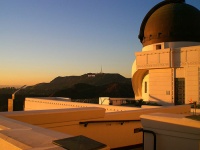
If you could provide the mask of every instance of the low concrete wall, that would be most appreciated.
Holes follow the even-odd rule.
[[[6,117],[0,116],[0,149],[3,150],[15,150],[42,149],[42,150],[55,149],[64,150],[64,148],[62,148],[52,143],[53,140],[63,139],[64,138],[71,137],[71,135],[57,132],[39,127],[12,119]]]
[[[147,130],[155,133],[156,137],[156,146],[155,144],[156,149],[161,150],[163,149],[168,150],[190,150],[188,149],[195,150],[199,150],[200,148],[200,144],[199,146],[200,140],[200,122],[186,118],[185,119],[185,115],[176,114],[172,114],[154,113],[156,114],[142,115],[141,118],[142,125],[144,130]],[[144,150],[153,150],[154,148],[154,139],[151,133],[149,133],[145,132],[144,137]]]
[[[146,105],[142,105],[141,108],[159,108],[163,106],[156,106]]]
[[[92,119],[104,118],[105,114],[105,109],[101,108],[90,107],[88,108],[78,108],[70,109],[46,110],[32,111],[28,111],[24,112],[22,111],[7,113],[0,113],[0,114],[10,118],[24,122],[35,125],[52,124],[58,123],[78,121]]]
[[[140,120],[140,115],[145,114],[156,112],[160,112],[182,114],[190,114],[190,105],[183,105],[181,106],[176,106],[146,109],[131,110],[127,111],[109,112],[105,113],[105,109],[101,108],[93,107],[69,109],[52,110],[32,111],[18,112],[4,113],[0,113],[2,115],[14,119],[32,124],[37,126],[72,135],[74,136],[79,135],[83,135],[98,141],[107,145],[113,148],[123,147],[126,146],[140,144],[142,143],[142,133],[135,133],[133,132],[135,128],[142,128],[140,121],[133,121],[136,120]],[[85,121],[110,121],[110,122],[90,123],[86,126],[78,123]],[[121,122],[112,122],[116,120],[122,120]],[[122,122],[124,120],[131,120],[127,122]]]
[[[131,107],[117,106],[107,105],[103,105],[87,103],[76,102],[62,101],[56,99],[40,98],[26,98],[25,101],[25,106],[24,110],[26,111],[33,110],[40,110],[55,109],[72,108],[92,107],[98,107],[103,108],[108,112],[122,111],[135,110],[141,109],[142,108]]]

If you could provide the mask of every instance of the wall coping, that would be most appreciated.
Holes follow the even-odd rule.
[[[61,133],[43,128],[29,124],[1,116],[0,117],[0,136],[1,140],[0,149],[30,149],[34,148],[43,149],[54,149],[64,150],[64,149],[60,147],[53,144],[52,141],[55,140],[70,137],[72,136],[68,134]]]
[[[156,131],[161,130],[166,131],[166,134],[170,134],[170,132],[176,132],[196,135],[200,140],[200,121],[193,120],[185,117],[189,115],[182,114],[178,114],[160,113],[151,113],[153,114],[148,114],[142,115],[140,116],[142,124],[145,130],[147,127],[147,129],[156,130]]]

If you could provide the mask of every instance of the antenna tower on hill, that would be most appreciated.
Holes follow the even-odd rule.
[[[100,75],[101,74],[103,74],[103,70],[101,65]]]

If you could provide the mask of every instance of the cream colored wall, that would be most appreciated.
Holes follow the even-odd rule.
[[[132,87],[134,92],[135,98],[136,100],[141,99],[142,99],[142,87],[141,83],[142,85],[143,75],[144,75],[146,71],[144,70],[138,70],[136,64],[136,60],[135,60],[132,66],[132,81],[131,81],[132,83]]]
[[[135,53],[136,57],[136,65],[134,62],[134,67],[132,73],[134,73],[139,69],[166,68],[175,68],[184,67],[192,65],[192,66],[197,65],[199,65],[200,59],[200,46],[193,46],[191,47],[187,47],[171,49],[170,48],[158,50],[154,50],[141,52],[137,52]]]
[[[184,47],[199,46],[200,44],[200,42],[187,42],[183,41],[185,42],[164,42],[164,47],[167,48],[173,48],[171,49]]]
[[[164,46],[164,42],[160,43],[159,43],[148,45],[142,48],[142,52],[149,51],[156,50],[156,45],[160,45],[159,44],[161,45],[161,49],[162,49],[166,48]]]
[[[142,52],[136,52],[136,60],[133,65],[132,83],[134,91],[136,94],[136,99],[142,98],[144,99],[148,98],[142,93],[144,87],[140,87],[145,83],[137,81],[145,76],[141,73],[148,69],[151,74],[149,78],[153,81],[153,85],[151,82],[149,89],[151,90],[149,94],[151,98],[148,100],[154,100],[158,99],[164,102],[169,103],[174,103],[174,78],[185,78],[185,103],[189,103],[189,100],[200,102],[200,81],[199,83],[200,77],[199,73],[200,63],[200,49],[199,42],[171,42],[167,43],[157,43],[162,45],[162,50],[155,50],[155,44],[147,46],[143,48]],[[172,68],[171,73],[167,73],[167,81],[165,78],[166,74],[164,71],[162,74],[162,69],[169,69]],[[157,70],[161,73],[155,75],[153,74],[154,70]],[[166,85],[160,84],[164,82],[170,82]],[[198,45],[196,46],[190,46],[192,45]],[[158,80],[156,79],[158,76]],[[180,47],[185,46],[187,47]],[[174,67],[174,72],[173,70]]]
[[[105,113],[105,109],[101,108],[85,108],[67,109],[53,110],[31,111],[22,112],[2,113],[0,115],[1,115],[20,121],[35,125],[41,127],[68,134],[75,136],[76,135],[83,135],[103,143],[113,148],[121,147],[126,146],[138,144],[142,144],[142,133],[134,133],[134,128],[142,128],[141,123],[137,121],[123,122],[123,120],[136,120],[140,119],[140,114],[147,114],[155,112],[176,113],[186,114],[186,115],[190,114],[190,105],[182,105],[184,106],[163,107],[159,108],[143,109],[128,111],[115,112]],[[89,124],[85,127],[84,125],[79,124],[79,122],[83,121],[107,121],[110,120],[122,120],[122,122],[106,122]]]
[[[193,66],[197,66],[200,65],[200,46],[194,46],[190,47],[185,47],[177,49],[172,49],[172,59],[171,63],[172,62],[171,66],[176,68],[181,67]]]
[[[134,60],[132,67],[132,77],[137,70],[136,64],[136,60]]]
[[[142,84],[142,99],[145,101],[149,101],[149,74],[147,74],[144,78]],[[145,82],[147,82],[147,93],[145,93]]]
[[[23,148],[17,146],[19,145],[15,143],[15,145],[13,144],[9,141],[8,142],[8,138],[4,139],[6,138],[2,137],[0,139],[0,149],[5,150],[22,150]],[[30,148],[28,149],[32,148],[27,146],[26,146],[26,149]]]
[[[169,68],[171,65],[171,50],[169,49],[163,49],[161,50],[155,50],[142,52],[138,52],[134,53],[136,54],[136,69],[144,69],[161,68]]]
[[[56,140],[71,137],[71,135],[57,132],[43,128],[29,124],[15,120],[9,118],[4,116],[5,115],[7,114],[12,115],[16,113],[14,112],[5,112],[4,114],[0,113],[0,149],[3,150],[31,150],[36,149],[41,150],[54,149],[64,150],[64,148],[62,148],[52,143],[53,140]]]
[[[66,108],[66,105],[63,105],[67,102],[58,101],[54,100],[48,100],[33,98],[35,99],[27,98],[26,98],[25,102],[25,106],[24,110],[26,111],[31,110],[38,110],[53,109],[59,109]],[[75,108],[76,106],[77,105],[72,105],[70,106],[69,104],[68,108]]]
[[[186,68],[186,80],[185,82],[186,86],[185,84],[186,89],[186,93],[185,98],[186,96],[185,102],[186,104],[190,103],[190,101],[194,102],[198,102],[199,98],[199,79],[198,66],[189,66],[187,67]]]
[[[172,100],[173,94],[173,83],[172,74],[173,70],[171,69],[151,69],[153,70],[149,70],[149,99],[150,101],[154,101],[164,105],[173,104],[173,98]]]
[[[138,69],[134,74],[132,78],[132,85],[134,92],[136,101],[137,100],[142,99],[142,82],[145,75],[148,74],[148,70],[144,69]]]
[[[135,98],[136,100],[143,99],[142,94],[142,85],[143,79],[146,74],[148,74],[148,70],[144,69],[138,69],[137,65],[136,60],[135,60],[132,66],[132,79],[131,83],[132,81],[132,86],[135,96]]]
[[[139,109],[141,108],[129,107],[117,106],[107,105],[103,105],[87,103],[75,102],[62,101],[56,100],[48,99],[48,97],[46,98],[26,98],[25,101],[25,106],[24,110],[27,111],[34,110],[38,110],[55,109],[73,108],[96,107],[100,107],[103,108],[108,112],[122,111],[135,110]]]
[[[165,49],[170,48],[174,49],[175,48],[187,47],[192,46],[199,46],[200,44],[200,42],[187,42],[183,41],[185,42],[165,42],[159,43],[148,45],[142,48],[142,52],[146,51],[150,51],[155,50],[155,46],[160,44],[162,48],[160,49]]]
[[[198,121],[193,120],[185,118],[185,115],[168,114],[160,113],[155,114],[141,115],[141,120],[144,130],[149,130],[155,133],[156,135],[156,149],[161,150],[199,150],[200,148],[200,122]],[[154,142],[152,134],[148,133],[144,133],[144,150],[153,150],[153,144]]]
[[[186,74],[185,76],[185,68],[176,68],[175,71],[175,76],[174,74],[175,78],[185,78]]]

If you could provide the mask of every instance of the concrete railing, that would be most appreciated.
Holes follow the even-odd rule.
[[[76,102],[62,101],[56,99],[38,98],[26,98],[25,101],[25,106],[24,110],[26,111],[33,110],[39,110],[56,109],[71,108],[75,108],[92,107],[98,107],[103,108],[108,112],[122,111],[135,110],[141,109],[142,108],[131,107],[117,106],[107,105],[103,105],[87,103]]]
[[[161,149],[170,150],[190,150],[188,149],[195,150],[199,150],[200,148],[200,144],[199,146],[200,140],[200,122],[196,120],[188,119],[190,118],[185,118],[185,115],[177,114],[157,113],[155,114],[141,115],[141,120],[143,127],[144,130],[150,131],[149,134],[145,132],[144,135],[144,150],[163,150]],[[156,138],[153,138],[153,137],[150,133],[154,133],[154,134]]]
[[[111,112],[106,113],[104,108],[93,107],[68,109],[50,110],[33,111],[17,112],[5,113],[1,113],[1,115],[23,122],[24,122],[41,127],[71,135],[75,136],[78,135],[83,135],[100,142],[105,144],[112,148],[124,147],[127,146],[141,144],[142,142],[142,133],[134,133],[134,129],[143,127],[142,126],[140,121],[129,121],[132,120],[140,120],[140,115],[158,112],[166,113],[185,114],[190,114],[190,105],[183,105],[181,106],[174,106],[157,108],[147,109],[142,109],[125,111]],[[87,121],[94,122],[85,126],[84,124],[80,124],[80,122],[88,122]]]

